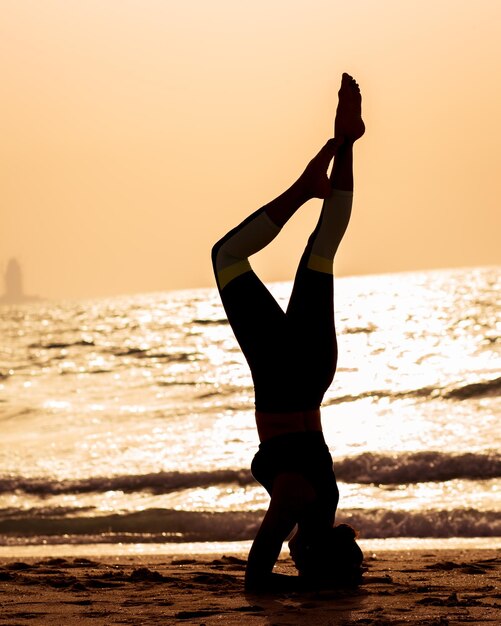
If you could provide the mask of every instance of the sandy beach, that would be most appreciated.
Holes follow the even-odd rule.
[[[498,625],[501,621],[501,550],[415,550],[395,552],[389,551],[367,554],[363,585],[356,589],[341,589],[317,592],[264,595],[246,594],[243,589],[244,555],[154,556],[118,556],[87,559],[83,557],[53,558],[0,559],[0,624],[133,624],[187,624],[303,625],[400,624],[451,625],[464,623]],[[294,574],[291,560],[281,558],[275,571]]]

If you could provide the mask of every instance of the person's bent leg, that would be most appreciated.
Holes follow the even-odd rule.
[[[287,344],[287,327],[285,314],[268,290],[251,269],[249,257],[268,245],[279,234],[281,228],[302,204],[311,198],[327,193],[330,188],[327,169],[336,149],[336,142],[330,140],[310,163],[300,178],[287,190],[277,198],[251,215],[216,243],[212,251],[213,266],[222,301],[231,326],[251,369],[256,387],[256,407],[262,386],[255,383],[268,380],[265,385],[272,386],[275,374],[284,368],[277,367],[284,358],[284,348]]]

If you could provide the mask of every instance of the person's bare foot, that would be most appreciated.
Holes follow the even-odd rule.
[[[362,136],[365,131],[365,126],[361,116],[361,95],[359,87],[356,81],[348,73],[343,73],[342,77],[341,86],[338,93],[339,99],[335,121],[335,137],[353,142]]]
[[[313,159],[308,164],[305,170],[298,181],[304,189],[305,195],[309,198],[326,198],[332,193],[332,186],[327,171],[331,162],[343,140],[334,138],[327,141],[327,142]]]

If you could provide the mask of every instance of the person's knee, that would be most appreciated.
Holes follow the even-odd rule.
[[[221,240],[218,240],[212,247],[211,251],[211,255],[212,265],[215,272],[216,270],[217,256],[221,246]]]
[[[211,258],[214,271],[217,275],[217,273],[221,268],[221,267],[224,262],[224,257],[226,256],[225,251],[225,237],[217,241],[213,246],[211,252]]]

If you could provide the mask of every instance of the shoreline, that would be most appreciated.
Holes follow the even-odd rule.
[[[245,560],[240,553],[173,555],[119,555],[98,557],[0,558],[0,624],[67,624],[91,622],[95,624],[213,624],[257,626],[275,624],[295,626],[338,624],[344,626],[359,624],[378,626],[389,624],[453,625],[467,623],[493,626],[501,623],[501,549],[382,550],[365,553],[366,572],[361,586],[354,589],[342,588],[312,592],[265,595],[245,594],[243,587]],[[295,574],[291,559],[280,557],[275,570],[287,574]]]
[[[137,556],[178,556],[230,554],[247,555],[253,543],[249,541],[219,542],[139,543],[82,543],[40,544],[0,546],[0,559],[21,558],[82,557]],[[429,550],[501,550],[501,537],[439,538],[419,538],[402,537],[398,538],[374,539],[358,538],[358,542],[365,555],[377,551],[391,551],[395,552]],[[284,559],[289,556],[287,544],[285,541],[280,556]]]

